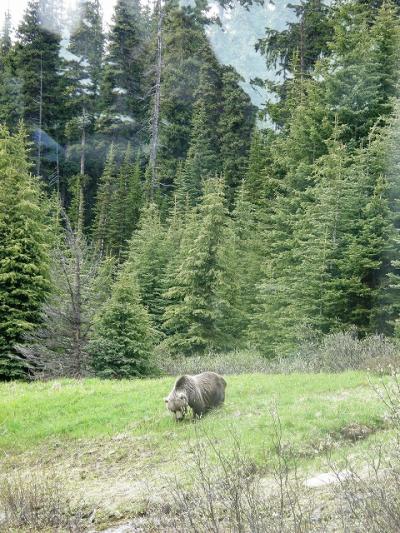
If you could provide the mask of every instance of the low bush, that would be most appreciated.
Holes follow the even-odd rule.
[[[283,444],[279,418],[274,415],[275,441],[277,456],[273,469],[273,478],[269,487],[264,486],[262,473],[246,454],[235,432],[230,433],[232,444],[227,451],[209,434],[200,429],[196,429],[195,438],[189,445],[191,457],[187,466],[189,482],[185,484],[176,479],[170,484],[172,490],[172,504],[166,514],[164,505],[149,521],[149,532],[155,527],[162,531],[223,533],[228,531],[235,533],[303,533],[310,531],[312,503],[310,494],[292,472],[294,458],[289,447]]]
[[[394,341],[382,335],[369,336],[359,340],[354,329],[346,332],[333,333],[324,337],[318,342],[311,342],[299,347],[298,351],[291,356],[268,359],[253,350],[243,350],[220,354],[211,353],[204,355],[187,357],[181,356],[172,356],[163,352],[158,352],[156,356],[158,368],[164,373],[169,375],[188,374],[195,374],[205,371],[214,371],[224,375],[235,374],[263,373],[270,374],[313,373],[325,372],[334,373],[349,370],[369,370],[379,373],[390,373],[395,368],[400,368],[400,348]]]
[[[267,373],[270,365],[270,361],[253,351],[235,351],[221,354],[209,353],[209,354],[186,357],[184,356],[173,356],[163,353],[157,353],[157,367],[164,373],[169,375],[188,374],[197,374],[206,371],[213,371],[224,375],[258,373]]]
[[[67,494],[60,479],[49,474],[30,474],[27,478],[17,474],[3,481],[0,485],[0,531],[72,531],[76,532],[83,531],[80,517],[74,512],[71,499]]]

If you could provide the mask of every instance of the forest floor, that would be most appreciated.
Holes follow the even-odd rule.
[[[62,481],[63,489],[73,496],[75,506],[83,509],[93,531],[145,515],[149,507],[169,500],[175,481],[190,482],[190,464],[194,446],[201,440],[227,453],[239,443],[241,449],[267,479],[272,477],[272,465],[276,456],[277,439],[289,445],[296,458],[296,469],[306,479],[329,470],[328,462],[338,464],[349,456],[362,467],[369,452],[376,444],[388,442],[393,432],[385,418],[385,406],[376,391],[385,381],[362,372],[347,372],[340,374],[246,375],[228,376],[225,405],[195,423],[189,419],[177,424],[166,410],[163,399],[173,386],[174,378],[123,381],[69,380],[41,383],[9,383],[0,385],[0,486],[5,479],[20,478],[38,474]]]

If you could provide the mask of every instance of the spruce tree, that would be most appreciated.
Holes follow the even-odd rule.
[[[160,123],[159,133],[158,170],[161,183],[164,187],[169,187],[173,184],[178,163],[186,159],[191,137],[191,129],[195,94],[199,84],[199,78],[200,68],[202,64],[201,55],[205,47],[209,46],[204,29],[204,18],[200,8],[187,6],[182,7],[177,0],[167,0],[164,7],[163,32],[163,64],[161,84]]]
[[[371,13],[355,3],[344,4],[340,8],[334,23],[334,31],[331,45],[332,51],[331,58],[322,63],[320,73],[324,79],[324,87],[326,95],[326,108],[335,110],[339,123],[347,125],[342,134],[343,141],[351,147],[356,147],[365,142],[372,127],[384,117],[389,115],[393,109],[393,98],[397,93],[399,32],[400,28],[398,16],[392,2],[384,2],[371,26]]]
[[[36,171],[38,175],[51,173],[54,166],[55,151],[64,131],[65,107],[63,97],[65,93],[63,86],[64,79],[60,74],[61,70],[60,47],[60,35],[52,31],[53,24],[49,30],[43,22],[48,16],[44,0],[30,0],[21,23],[18,28],[15,55],[16,73],[22,84],[21,89],[24,104],[23,117],[29,131],[33,133],[36,145]],[[42,169],[42,164],[47,160],[51,160]]]
[[[9,10],[5,13],[5,18],[4,23],[1,34],[0,41],[0,69],[2,65],[4,60],[4,59],[8,54],[12,46],[11,35],[12,28],[11,19],[11,14]]]
[[[103,173],[99,181],[94,210],[95,213],[93,225],[93,239],[101,255],[107,255],[112,253],[115,249],[112,230],[113,226],[112,214],[112,206],[115,195],[117,180],[117,171],[115,161],[115,149],[113,144],[111,144],[108,154]]]
[[[321,56],[326,56],[330,54],[329,42],[331,35],[331,22],[330,9],[327,2],[323,0],[304,0],[299,3],[289,4],[288,8],[293,11],[294,19],[288,22],[285,29],[280,31],[272,28],[266,28],[266,36],[257,42],[256,47],[265,57],[267,69],[275,69],[279,76],[278,80],[267,82],[267,88],[277,97],[267,102],[266,109],[274,122],[281,126],[285,124],[285,109],[288,92],[294,72],[293,57],[298,56],[298,64],[299,78],[304,79],[310,77],[316,63]]]
[[[142,204],[142,190],[140,160],[139,153],[135,164],[132,163],[132,156],[130,144],[128,143],[123,162],[120,167],[111,199],[110,212],[109,232],[114,254],[119,257],[128,246],[128,242],[137,226],[139,221]]]
[[[0,128],[0,380],[27,378],[33,368],[30,361],[18,356],[17,345],[23,342],[24,336],[40,324],[42,306],[49,292],[49,266],[48,243],[51,242],[49,229],[47,225],[45,208],[46,204],[38,183],[29,173],[25,132],[22,129],[12,137],[4,126]]]
[[[239,85],[240,78],[233,68],[225,66],[222,78],[223,87],[222,92],[222,101],[223,111],[220,118],[218,131],[220,136],[222,168],[226,183],[228,203],[232,207],[234,200],[235,192],[240,184],[244,179],[247,170],[248,158],[251,141],[251,137],[255,121],[255,110],[251,103],[250,98]]]
[[[163,293],[165,273],[168,257],[168,253],[166,235],[166,231],[162,223],[158,207],[153,203],[143,208],[140,218],[139,227],[134,233],[129,245],[129,254],[124,268],[126,272],[130,272],[137,278],[138,289],[141,301],[147,310],[154,325],[159,329],[165,305]]]
[[[225,350],[233,347],[235,343],[235,331],[237,312],[237,288],[233,269],[235,252],[232,225],[225,203],[223,180],[214,179],[206,181],[202,202],[197,212],[191,215],[182,239],[179,256],[174,275],[171,279],[171,285],[164,294],[168,304],[165,312],[163,326],[164,332],[168,335],[164,342],[165,347],[176,353],[182,353],[188,355],[195,353],[203,353],[207,350]]]
[[[154,335],[148,313],[140,302],[138,286],[134,274],[128,272],[121,275],[113,287],[111,297],[101,309],[98,315],[89,349],[93,369],[96,375],[103,378],[121,378],[144,377],[155,370],[151,359],[154,340]]]
[[[101,113],[97,125],[97,130],[106,135],[117,143],[130,141],[136,149],[143,136],[145,128],[146,104],[144,89],[146,41],[144,33],[145,23],[139,0],[118,0],[113,14],[111,30],[109,36],[101,86]]]
[[[70,160],[74,158],[79,162],[81,175],[90,174],[95,164],[94,158],[98,159],[98,152],[94,153],[96,147],[93,138],[95,121],[99,111],[99,96],[104,44],[104,37],[102,29],[102,14],[99,0],[80,0],[78,7],[78,21],[70,36],[64,73],[66,80],[67,103],[69,120],[66,126],[66,135],[69,141],[68,154]]]
[[[220,142],[218,132],[218,125],[222,110],[222,70],[208,44],[201,56],[202,63],[199,75],[199,84],[195,94],[193,109],[191,136],[185,168],[186,175],[190,182],[192,200],[199,198],[202,186],[202,180],[212,177],[221,172]]]
[[[21,83],[18,79],[15,72],[15,62],[14,51],[12,47],[11,34],[11,15],[9,11],[5,14],[5,20],[0,40],[0,123],[7,125],[10,131],[15,131],[18,127],[19,122],[23,116],[23,103],[21,91]]]

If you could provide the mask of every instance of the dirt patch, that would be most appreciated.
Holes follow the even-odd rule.
[[[347,440],[354,442],[365,439],[374,433],[378,428],[373,428],[362,424],[356,423],[351,423],[342,428],[339,433],[341,437]]]

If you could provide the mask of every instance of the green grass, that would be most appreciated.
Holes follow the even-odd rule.
[[[134,515],[146,500],[148,491],[159,496],[170,492],[171,482],[177,477],[190,483],[191,444],[206,437],[229,453],[235,437],[244,452],[259,465],[267,478],[271,478],[270,463],[275,454],[273,420],[270,412],[276,405],[280,418],[284,442],[289,443],[297,453],[297,465],[305,475],[328,468],[323,443],[333,442],[331,453],[334,461],[350,455],[364,461],[376,441],[386,443],[391,434],[383,425],[384,406],[372,388],[367,374],[360,372],[348,372],[343,374],[241,375],[227,377],[226,404],[194,424],[189,419],[177,424],[166,410],[163,399],[173,386],[174,378],[124,381],[65,380],[55,383],[18,383],[0,384],[0,480],[17,472],[28,474],[43,471],[52,477],[61,476],[65,486],[91,509],[99,509],[97,517],[106,524]],[[340,437],[340,429],[354,423],[365,425],[377,431],[374,436],[354,444]],[[209,461],[214,457],[211,451]]]
[[[59,389],[51,383],[34,383],[30,384],[14,383],[0,385],[0,450],[22,452],[43,443],[56,440],[71,441],[78,439],[93,439],[127,433],[136,437],[146,437],[157,451],[178,449],[193,433],[195,426],[188,421],[177,425],[166,411],[163,399],[173,385],[174,380],[170,378],[147,380],[117,381],[103,381],[92,379],[80,381],[63,380]],[[277,404],[285,439],[299,445],[315,442],[339,430],[348,424],[356,422],[375,427],[380,424],[384,408],[371,388],[366,373],[348,372],[343,374],[291,375],[251,375],[229,376],[225,406],[202,419],[199,423],[204,430],[222,441],[232,429],[247,447],[256,452],[271,445],[273,435],[270,411],[272,404]]]

